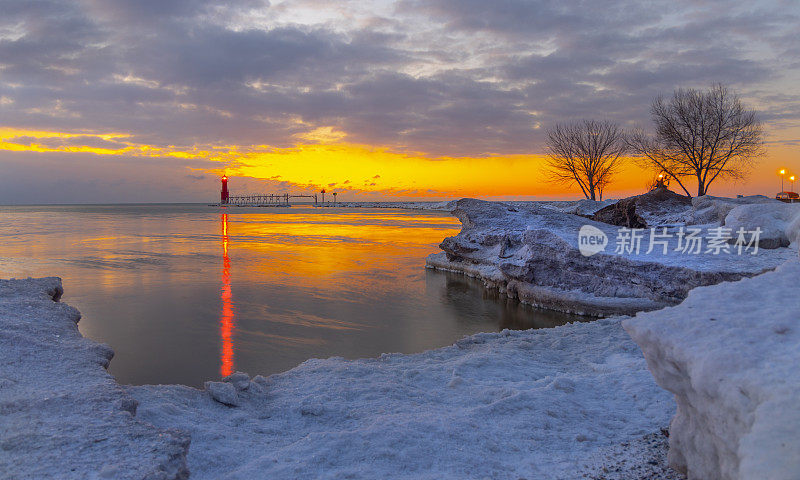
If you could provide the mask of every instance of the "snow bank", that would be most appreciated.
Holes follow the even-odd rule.
[[[729,252],[690,254],[681,253],[677,247],[679,238],[673,234],[667,241],[667,254],[659,244],[648,254],[650,230],[644,231],[640,249],[615,253],[619,232],[618,227],[563,213],[536,204],[514,205],[463,198],[457,202],[453,212],[461,221],[463,226],[459,234],[444,240],[440,246],[444,252],[427,257],[427,265],[432,268],[459,272],[482,279],[488,288],[495,288],[526,303],[567,312],[597,316],[634,313],[645,310],[652,310],[679,303],[693,287],[734,280],[768,271],[795,255],[790,249],[762,250],[756,255],[740,254],[733,248]],[[578,233],[585,224],[608,238],[608,246],[605,252],[586,257],[578,249]]]
[[[688,472],[689,479],[724,479],[783,480],[797,479],[800,471],[800,353],[800,300],[797,281],[800,276],[800,263],[795,258],[772,272],[737,282],[693,290],[680,306],[655,312],[643,313],[623,323],[624,327],[642,348],[651,371],[660,385],[675,394],[678,410],[671,424],[669,460],[671,466]]]
[[[227,380],[236,387],[238,408],[215,401],[210,392],[181,386],[131,386],[128,391],[140,402],[139,417],[164,428],[178,428],[191,432],[189,466],[195,479],[309,478],[394,479],[484,478],[501,479],[579,479],[582,471],[593,472],[596,465],[583,466],[589,454],[661,429],[675,410],[669,394],[656,386],[637,347],[623,331],[618,318],[548,329],[481,334],[465,338],[453,346],[413,355],[393,354],[365,360],[310,360],[285,373],[246,382],[241,376]]]
[[[786,224],[785,233],[788,240],[792,243],[796,245],[800,244],[800,212],[796,212],[793,217],[789,219]]]
[[[776,204],[768,203],[741,205],[730,210],[724,221],[724,226],[735,232],[742,228],[749,231],[759,227],[761,231],[759,244],[761,248],[768,248],[773,249],[787,246],[791,243],[789,225],[795,217],[800,216],[800,204],[791,204],[780,202]]]
[[[706,195],[692,198],[692,210],[686,223],[694,225],[715,224],[722,224],[730,211],[738,206],[752,204],[759,204],[778,205],[783,203],[779,201],[762,195],[757,195],[733,198],[719,197]]]
[[[83,338],[77,328],[78,310],[53,300],[60,297],[62,291],[60,278],[0,280],[0,477],[18,479],[56,478],[61,479],[187,479],[186,458],[189,440],[185,434],[154,427],[135,418],[136,403],[105,370],[113,354],[109,347]]]

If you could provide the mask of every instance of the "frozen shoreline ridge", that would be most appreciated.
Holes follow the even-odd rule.
[[[427,260],[427,267],[458,272],[481,279],[488,288],[496,289],[529,304],[561,311],[594,316],[628,315],[678,304],[694,287],[741,279],[771,270],[797,254],[790,248],[760,249],[757,255],[738,255],[735,248],[728,253],[695,255],[676,253],[679,239],[674,235],[669,239],[666,255],[658,245],[651,254],[647,254],[651,231],[644,230],[640,252],[614,253],[619,227],[556,210],[550,206],[534,204],[510,204],[463,198],[456,203],[452,213],[463,222],[460,234],[445,239],[440,246],[444,252],[430,255]],[[781,212],[780,218],[768,217],[770,234],[781,235],[790,214],[800,208],[773,202],[777,205],[745,205],[733,204],[724,218],[735,216],[738,226],[767,228],[759,223],[763,216],[775,210]],[[607,236],[609,243],[607,250],[589,257],[582,256],[578,247],[578,233],[583,225],[590,225]],[[710,208],[717,212],[727,204],[727,200],[717,199]],[[689,217],[693,211],[674,212]],[[759,209],[760,215],[748,215],[753,209]],[[700,225],[710,229],[721,224]]]
[[[79,311],[55,300],[63,293],[59,278],[22,280],[0,280],[0,478],[17,480],[50,478],[84,480],[97,478],[170,480],[187,478],[186,457],[190,438],[182,432],[154,427],[135,416],[137,402],[104,370],[114,353],[108,346],[83,338],[77,328]]]

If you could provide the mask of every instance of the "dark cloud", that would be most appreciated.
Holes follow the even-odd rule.
[[[782,91],[785,98],[775,99],[776,89],[787,75],[797,76],[798,13],[797,3],[765,0],[739,5],[721,1],[655,0],[644,2],[629,0],[566,2],[554,0],[398,0],[392,11],[351,19],[351,14],[302,24],[291,15],[293,7],[324,11],[330,4],[309,0],[272,7],[267,1],[243,0],[237,2],[130,0],[0,0],[0,124],[40,130],[129,133],[130,141],[162,146],[257,144],[287,146],[318,126],[330,126],[347,134],[347,140],[433,155],[450,156],[541,152],[544,129],[556,121],[585,117],[602,117],[629,124],[646,123],[649,100],[680,86],[702,86],[721,81],[732,85],[761,107],[766,120],[788,122],[800,120],[798,90]],[[344,2],[339,10],[367,10],[362,2]],[[83,138],[89,144],[100,147],[105,141]]]
[[[85,146],[93,148],[98,148],[115,150],[125,148],[127,145],[118,142],[106,140],[102,138],[90,136],[78,135],[80,136],[68,137],[64,138],[60,137],[56,137],[36,138],[28,136],[20,136],[9,139],[8,142],[27,146],[38,145],[48,148],[56,149],[66,147]]]
[[[439,20],[451,29],[474,31],[486,31],[505,36],[533,38],[544,38],[551,35],[557,35],[597,31],[604,32],[615,29],[630,28],[641,24],[658,20],[660,15],[658,8],[653,8],[652,4],[657,2],[622,1],[592,1],[566,2],[558,0],[494,0],[490,2],[479,0],[402,0],[397,4],[401,12],[423,12]]]

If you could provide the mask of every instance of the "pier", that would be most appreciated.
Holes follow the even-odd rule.
[[[273,194],[230,195],[227,184],[228,178],[224,175],[221,179],[220,203],[215,206],[224,206],[229,205],[243,207],[292,207],[292,199],[306,199],[313,200],[314,206],[319,203],[317,194],[311,195]],[[323,203],[324,205],[324,189],[323,191]]]
[[[315,204],[317,203],[317,195],[301,195],[279,194],[255,194],[253,195],[229,196],[226,202],[221,202],[221,205],[250,206],[261,207],[268,207],[272,206],[287,207],[291,206],[291,199],[306,198],[313,199]]]

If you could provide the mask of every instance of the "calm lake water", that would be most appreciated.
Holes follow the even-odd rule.
[[[481,332],[555,326],[578,318],[532,308],[485,290],[479,282],[459,275],[425,270],[425,256],[436,251],[442,239],[459,233],[460,222],[446,213],[389,209],[295,208],[220,208],[201,205],[83,205],[79,206],[0,206],[0,277],[61,276],[66,291],[62,300],[78,308],[84,316],[78,325],[84,336],[110,344],[117,353],[109,369],[122,384],[182,383],[195,386],[237,370],[266,375],[286,370],[312,357],[373,357],[385,352],[413,353],[448,345],[465,335]]]

